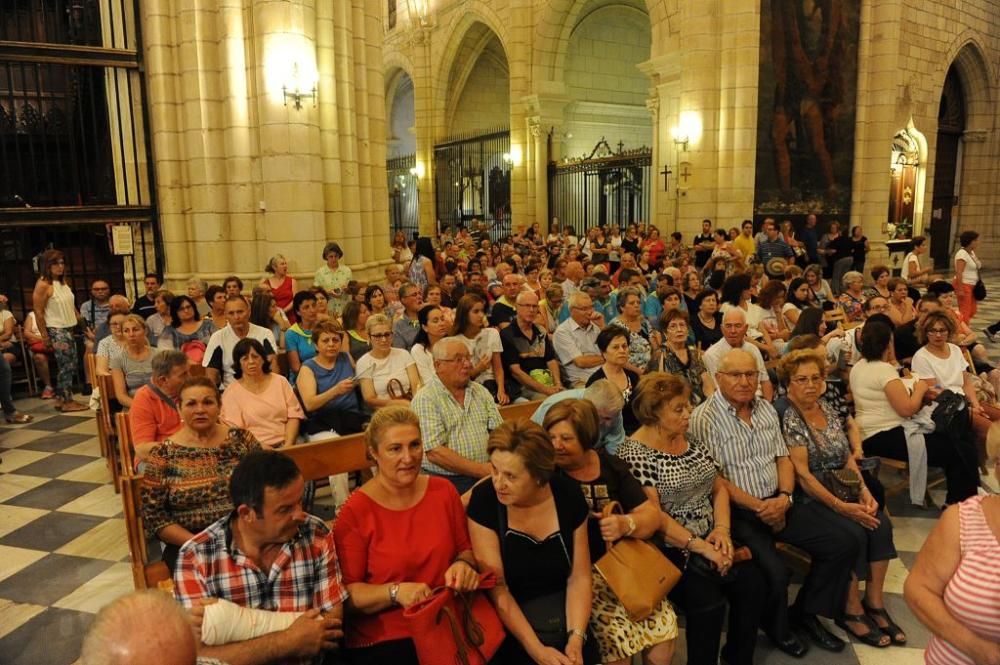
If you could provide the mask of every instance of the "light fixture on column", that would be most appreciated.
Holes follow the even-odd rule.
[[[688,151],[690,143],[697,144],[702,132],[702,126],[700,117],[696,111],[684,111],[680,113],[678,124],[672,130],[673,140],[679,151],[685,152]]]
[[[411,24],[415,26],[426,27],[430,26],[430,0],[407,0],[407,6],[409,13]]]
[[[289,80],[282,85],[282,90],[285,106],[288,106],[289,99],[291,99],[296,110],[302,110],[302,99],[312,100],[313,107],[316,106],[318,98],[318,90],[315,81],[303,81],[298,63],[294,63],[292,67],[292,72]]]

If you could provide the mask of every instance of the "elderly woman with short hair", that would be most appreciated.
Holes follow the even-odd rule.
[[[854,564],[851,583],[846,590],[846,604],[843,615],[836,621],[839,626],[868,645],[879,648],[906,642],[906,635],[892,620],[885,609],[883,590],[890,560],[897,557],[892,535],[892,525],[863,479],[852,451],[860,445],[860,433],[852,418],[842,418],[834,405],[822,398],[826,385],[826,364],[822,354],[813,350],[796,350],[783,357],[778,369],[779,378],[786,387],[789,406],[782,418],[784,434],[797,479],[795,499],[798,510],[807,512],[811,521],[822,525],[825,531],[839,533],[841,538],[858,542],[858,557]],[[842,499],[831,490],[834,474],[848,472],[860,482],[858,500]],[[858,580],[865,580],[865,599],[860,598]]]
[[[641,379],[637,391],[634,410],[642,425],[619,449],[618,454],[660,510],[660,531],[668,558],[688,570],[668,596],[686,613],[687,662],[691,665],[717,665],[727,598],[730,604],[726,644],[722,655],[730,665],[752,665],[760,621],[760,601],[766,594],[766,583],[756,563],[752,561],[733,563],[734,551],[730,531],[731,520],[729,494],[705,443],[688,439],[687,433],[691,410],[688,385],[679,377],[655,371]],[[688,558],[698,558],[698,573]]]
[[[660,337],[658,332],[654,331],[647,320],[642,315],[642,293],[637,287],[626,287],[619,290],[617,296],[617,307],[619,314],[608,324],[621,327],[628,333],[629,341],[629,360],[627,366],[630,370],[641,376],[647,371],[652,357],[652,349],[659,346]]]
[[[329,242],[324,246],[322,257],[326,263],[316,270],[314,278],[314,286],[322,288],[328,297],[328,314],[340,316],[343,307],[350,299],[347,289],[349,282],[354,278],[351,269],[347,266],[340,263],[344,254],[339,244],[335,242]]]
[[[555,404],[545,415],[543,426],[549,434],[556,453],[556,464],[560,471],[579,485],[592,514],[599,515],[610,502],[619,502],[624,513],[588,520],[588,536],[591,565],[595,564],[606,552],[606,543],[626,538],[647,539],[654,535],[660,524],[659,510],[621,460],[595,448],[599,432],[599,419],[595,407],[587,400],[568,399]],[[672,657],[677,629],[676,615],[665,597],[648,617],[634,622],[600,573],[595,570],[591,574],[594,600],[590,625],[601,652],[602,662],[611,665],[626,665],[636,653],[643,653],[643,662],[654,665],[667,665]]]
[[[842,277],[842,290],[838,300],[845,313],[848,322],[864,322],[864,304],[867,299],[863,293],[864,277],[862,273],[855,271],[849,271]]]
[[[527,420],[506,421],[489,435],[487,449],[493,471],[492,482],[482,482],[473,489],[467,511],[473,551],[483,570],[495,572],[502,583],[489,592],[509,634],[497,655],[497,663],[597,663],[601,660],[588,629],[592,606],[590,559],[587,534],[589,509],[576,482],[556,473],[556,453],[549,435],[540,425]]]

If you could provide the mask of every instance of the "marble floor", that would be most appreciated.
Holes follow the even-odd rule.
[[[113,490],[104,460],[100,456],[95,423],[92,413],[58,415],[49,403],[36,399],[19,399],[18,407],[36,416],[29,426],[0,426],[0,648],[0,665],[67,665],[77,658],[81,639],[97,610],[114,598],[133,589],[120,498]],[[886,589],[888,610],[911,638],[907,647],[881,650],[854,643],[839,655],[812,649],[805,660],[820,665],[921,665],[928,635],[907,609],[900,592],[908,570],[939,513],[909,506],[904,494],[895,495],[889,503],[899,557],[891,565]],[[757,662],[761,665],[790,665],[794,660],[770,648],[763,637]],[[976,329],[1000,319],[1000,296],[981,304]],[[986,281],[991,293],[1000,294],[1000,273]],[[684,648],[681,644],[675,662],[684,663]],[[1000,357],[1000,347],[986,342],[996,357]]]

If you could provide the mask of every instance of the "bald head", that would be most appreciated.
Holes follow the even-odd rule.
[[[159,591],[147,590],[132,593],[118,599],[103,608],[96,616],[83,642],[80,665],[125,665],[144,662],[156,662],[160,665],[195,665],[197,652],[193,630],[185,612],[170,595]]]

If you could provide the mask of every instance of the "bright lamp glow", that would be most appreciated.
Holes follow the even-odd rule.
[[[697,144],[701,137],[702,131],[702,124],[699,114],[695,111],[681,111],[679,118],[678,125],[672,129],[672,134],[674,142],[680,146],[686,151],[689,143]]]
[[[286,105],[291,101],[296,110],[302,108],[302,99],[309,99],[316,105],[319,76],[313,45],[300,35],[282,34],[270,36],[265,45],[265,75],[268,94]]]

